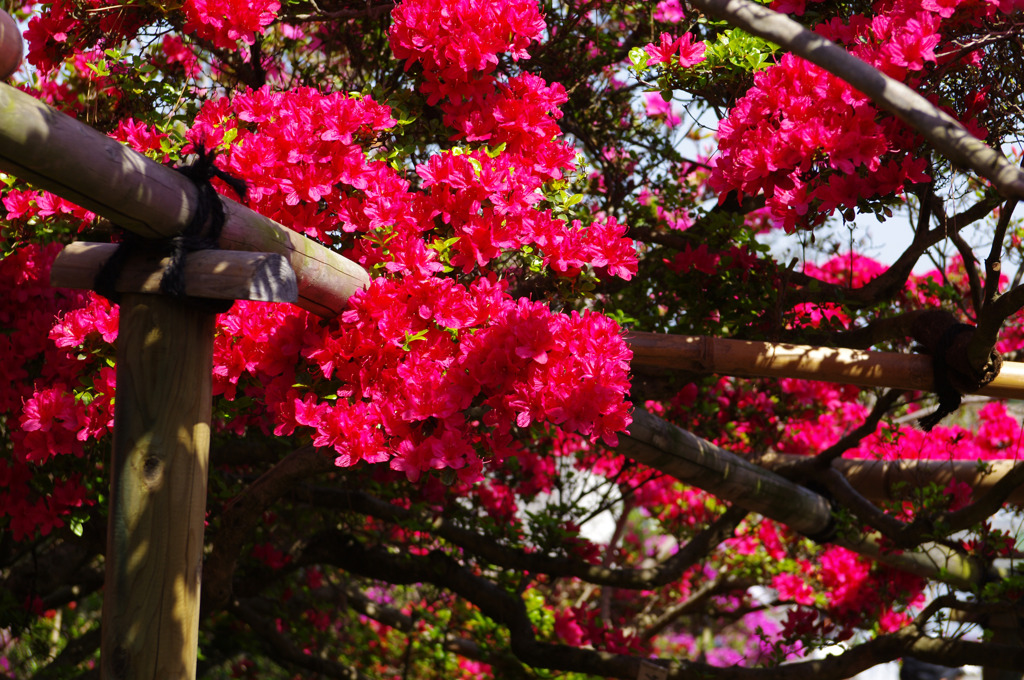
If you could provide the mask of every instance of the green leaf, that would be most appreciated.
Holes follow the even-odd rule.
[[[413,334],[406,332],[403,347],[403,351],[409,351],[411,343],[418,340],[423,340],[427,334],[427,329],[423,329]]]
[[[110,72],[106,60],[104,60],[98,64],[90,63],[87,64],[88,68],[94,72],[99,76],[109,76]]]
[[[636,68],[641,69],[645,68],[650,56],[642,47],[634,47],[629,50],[628,55],[629,60]]]

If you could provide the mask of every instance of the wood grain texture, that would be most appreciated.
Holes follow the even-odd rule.
[[[21,178],[111,220],[120,227],[147,238],[162,238],[180,233],[196,208],[197,192],[193,184],[182,175],[109,138],[86,125],[9,86],[0,83],[0,170]],[[369,275],[358,265],[330,249],[223,196],[226,220],[219,244],[224,249],[276,253],[286,257],[298,280],[300,306],[318,315],[332,317],[341,312],[351,294],[369,284]]]
[[[118,342],[114,438],[102,631],[101,677],[105,680],[191,679],[195,677],[200,589],[211,410],[211,384],[214,317],[165,296],[128,294],[122,298]]]
[[[298,289],[295,275],[284,256],[273,253],[260,253],[223,250],[206,250],[192,253],[186,257],[184,270],[185,292],[191,297],[233,300],[245,300],[294,303],[298,298]],[[119,246],[111,244],[76,242],[66,246],[56,258],[51,269],[51,285],[60,288],[92,289],[98,272]],[[115,289],[119,293],[136,293],[159,294],[161,281],[170,259],[154,255],[140,255],[127,261]]]

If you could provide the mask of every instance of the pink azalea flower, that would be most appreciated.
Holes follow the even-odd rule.
[[[649,44],[644,48],[650,56],[649,64],[671,63],[674,56],[680,67],[687,68],[697,64],[704,60],[706,45],[702,42],[694,43],[692,34],[684,33],[682,37],[676,38],[668,33],[662,33],[658,45]]]
[[[681,121],[680,117],[674,113],[671,102],[666,101],[659,92],[645,92],[644,97],[646,112],[649,117],[662,119],[667,127],[671,128],[679,124]]]

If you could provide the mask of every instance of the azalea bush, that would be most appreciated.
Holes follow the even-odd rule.
[[[916,420],[934,407],[935,396],[792,379],[770,380],[656,369],[635,362],[626,333],[640,331],[911,352],[915,342],[934,352],[928,313],[978,327],[967,356],[1019,358],[1023,227],[1012,218],[1016,200],[975,167],[934,146],[928,120],[902,118],[828,69],[717,15],[677,2],[418,0],[381,4],[260,0],[129,4],[94,0],[62,0],[14,7],[27,29],[27,62],[14,85],[161,163],[181,165],[203,151],[226,173],[245,182],[248,207],[357,261],[372,277],[338,317],[324,318],[287,304],[237,302],[215,322],[213,422],[198,675],[213,678],[644,677],[662,667],[669,677],[785,677],[842,678],[900,657],[1024,669],[1021,650],[982,630],[1002,613],[1016,611],[1024,584],[1006,566],[1018,557],[1009,482],[984,490],[958,479],[919,475],[878,497],[862,495],[837,472],[839,458],[893,461],[970,461],[978,469],[1021,455],[1022,423],[1006,403],[974,399],[926,433]],[[114,227],[85,209],[3,175],[0,262],[0,672],[15,678],[97,677],[119,306],[96,293],[50,288],[49,270],[63,243],[110,239]],[[770,8],[840,46],[955,119],[981,144],[1020,163],[1023,2],[1012,0],[774,1]],[[639,408],[824,496],[832,507],[831,531],[807,537],[729,495],[632,460],[620,450]],[[909,246],[886,259],[867,247],[899,233]],[[947,551],[946,563],[901,562],[935,545]]]

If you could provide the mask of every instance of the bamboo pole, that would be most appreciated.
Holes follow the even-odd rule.
[[[168,296],[127,294],[121,299],[118,340],[114,437],[102,630],[101,677],[105,680],[151,680],[155,678],[195,679],[210,425],[214,316]]]
[[[1024,465],[1024,461],[1006,460],[979,461],[973,460],[903,460],[891,461],[856,459],[839,459],[831,463],[851,484],[863,496],[874,502],[894,499],[894,491],[901,487],[916,488],[933,483],[944,486],[953,480],[970,485],[976,498],[987,491],[1019,465]],[[771,470],[808,460],[805,456],[770,453],[759,458],[758,463]],[[1024,505],[1024,487],[1020,487],[1007,498],[1008,503]]]
[[[849,384],[867,387],[882,387],[919,391],[933,391],[932,363],[930,357],[923,355],[736,340],[701,336],[689,336],[633,332],[626,337],[633,354],[632,366],[673,369],[704,374],[711,373],[748,377],[792,378]],[[997,398],[1024,398],[1024,362],[1004,362],[999,375],[976,394]]]
[[[283,256],[277,254],[214,250],[204,250],[189,254],[185,260],[184,273],[185,294],[191,297],[230,300],[295,302],[299,296],[296,276]],[[93,287],[97,274],[118,247],[112,244],[78,242],[67,245],[58,255],[51,268],[51,285],[55,287],[89,289]],[[114,290],[120,293],[132,292],[159,294],[163,274],[170,258],[140,255],[127,261]]]
[[[833,521],[830,503],[824,497],[673,425],[642,409],[636,409],[627,435],[621,435],[617,452],[739,506],[780,522],[799,532],[812,537],[828,532]],[[829,541],[875,560],[914,574],[946,583],[962,589],[974,588],[990,575],[982,564],[971,558],[962,557],[943,545],[932,542],[923,543],[916,551],[895,552],[881,547],[882,539],[877,532],[861,535],[848,535],[841,532]]]
[[[17,70],[21,63],[23,56],[23,46],[17,23],[7,12],[0,10],[0,80],[6,80]]]
[[[107,218],[119,226],[147,238],[163,238],[179,234],[189,221],[197,206],[197,190],[188,179],[24,93],[0,83],[0,171],[12,174]],[[276,253],[285,257],[297,276],[299,288],[299,306],[323,317],[337,316],[355,291],[369,285],[369,275],[355,262],[223,196],[226,219],[219,243],[223,249]]]
[[[628,434],[620,436],[618,452],[646,465],[662,471],[683,481],[706,490],[723,499],[781,522],[801,533],[813,535],[826,531],[832,521],[830,505],[824,497],[673,425],[642,409],[635,409]]]
[[[986,582],[1000,577],[998,571],[991,569],[973,557],[961,555],[951,548],[936,542],[924,542],[916,550],[899,552],[884,546],[885,541],[879,532],[872,532],[861,536],[841,536],[832,542],[837,545],[886,565],[923,578],[944,583],[966,591],[973,591]]]

